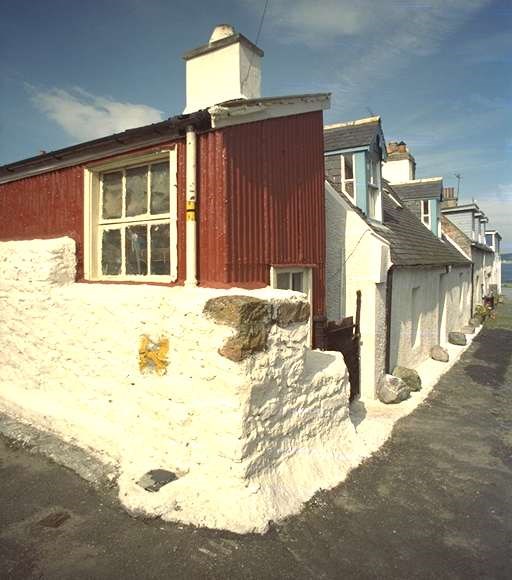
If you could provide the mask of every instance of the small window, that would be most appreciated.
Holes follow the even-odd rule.
[[[368,195],[368,217],[378,221],[382,221],[381,196],[381,167],[380,160],[373,157],[368,154],[367,159],[367,167],[368,181],[367,185]]]
[[[421,218],[423,223],[428,227],[430,227],[431,222],[429,201],[427,200],[422,200],[421,203]]]
[[[283,272],[276,268],[275,271],[275,287],[279,289],[290,290],[307,293],[307,288],[305,272],[304,270],[297,270],[287,269]]]
[[[347,154],[349,153],[341,155],[342,175],[342,187],[343,191],[353,199],[355,199],[354,174],[354,158],[353,154]]]

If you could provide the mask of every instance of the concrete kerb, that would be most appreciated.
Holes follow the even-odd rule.
[[[12,445],[20,446],[32,453],[41,454],[56,463],[70,469],[97,489],[112,489],[112,498],[116,497],[115,485],[118,475],[117,469],[113,466],[105,463],[93,454],[76,445],[64,441],[56,435],[38,429],[26,423],[19,416],[15,419],[5,414],[0,412],[0,434]]]

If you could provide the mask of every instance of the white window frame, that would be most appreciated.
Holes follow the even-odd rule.
[[[368,218],[382,222],[381,180],[381,165],[380,161],[373,158],[372,157],[371,153],[367,153],[367,169],[368,177],[367,181],[368,203]]]
[[[431,211],[430,204],[429,200],[422,200],[420,201],[421,205],[421,220],[423,224],[429,228],[431,228]],[[424,204],[426,204],[427,208],[427,209],[426,213],[424,210]]]
[[[355,157],[353,153],[340,153],[341,175],[341,187],[343,192],[354,202],[356,198],[356,190],[355,167]],[[350,156],[352,160],[352,178],[346,178],[346,156]],[[352,187],[353,193],[349,193],[346,187],[346,183],[352,183]]]
[[[173,148],[168,150],[151,152],[147,154],[125,156],[106,162],[88,165],[84,170],[84,279],[94,281],[128,281],[169,283],[177,281],[177,261],[178,257],[177,230],[177,150]],[[169,213],[152,216],[146,215],[116,219],[100,219],[102,194],[101,187],[101,175],[108,172],[124,170],[139,166],[145,166],[163,162],[167,159],[169,163],[170,193]],[[123,233],[127,225],[147,224],[156,225],[163,223],[169,224],[169,232],[170,246],[169,250],[170,262],[170,275],[129,275],[125,274],[115,275],[102,275],[101,270],[101,240],[100,231],[110,224],[120,225],[122,240],[121,247],[124,264],[125,245]]]
[[[299,266],[282,266],[271,266],[270,271],[270,284],[272,288],[277,289],[277,275],[284,273],[292,274],[295,273],[302,273],[306,292],[302,292],[307,296],[310,307],[309,329],[308,338],[310,345],[312,344],[313,330],[313,275],[312,268]]]

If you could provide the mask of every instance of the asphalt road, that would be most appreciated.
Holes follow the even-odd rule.
[[[443,377],[429,401],[397,424],[392,436],[381,451],[353,472],[346,482],[334,490],[317,494],[300,515],[288,519],[263,536],[237,536],[232,534],[131,518],[117,506],[111,490],[97,491],[72,472],[39,455],[0,439],[0,579],[93,579],[221,578],[225,579],[384,578],[512,578],[512,300],[500,308],[497,321],[490,321],[456,366]]]

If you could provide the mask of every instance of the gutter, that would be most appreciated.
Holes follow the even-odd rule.
[[[33,176],[69,167],[76,166],[159,144],[171,140],[182,138],[186,128],[192,125],[198,130],[207,130],[211,128],[211,120],[207,111],[199,111],[191,114],[173,117],[165,121],[128,130],[123,132],[93,140],[0,166],[0,184],[6,183]]]
[[[197,138],[194,126],[188,125],[186,131],[186,275],[185,286],[197,286],[197,220],[196,212],[197,190]]]

